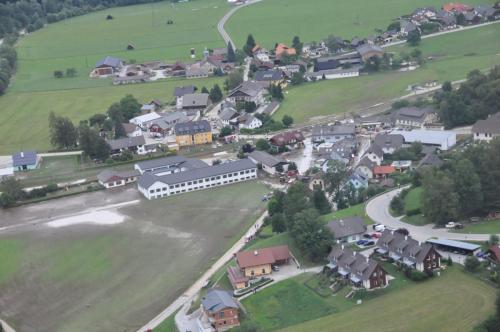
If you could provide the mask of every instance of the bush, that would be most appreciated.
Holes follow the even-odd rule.
[[[464,266],[467,271],[472,272],[476,272],[479,268],[481,264],[478,259],[474,256],[468,256],[465,260]]]
[[[417,215],[421,214],[421,209],[419,208],[414,208],[416,209],[411,209],[406,211],[406,215],[409,216]]]
[[[409,279],[414,281],[419,282],[425,280],[429,277],[429,275],[423,272],[416,270],[411,270],[407,275]]]

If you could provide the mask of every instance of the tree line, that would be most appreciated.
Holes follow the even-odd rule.
[[[12,76],[15,72],[17,64],[17,53],[13,46],[17,40],[17,36],[10,36],[5,38],[0,46],[0,95],[4,94],[10,84],[10,80]],[[1,22],[1,16],[0,19]]]

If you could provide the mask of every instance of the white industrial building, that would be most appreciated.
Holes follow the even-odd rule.
[[[434,146],[438,148],[443,151],[451,149],[456,143],[456,133],[452,131],[443,131],[421,130],[413,130],[409,131],[399,130],[395,130],[390,133],[392,134],[399,134],[403,136],[405,144],[410,144],[414,142],[419,142],[424,145],[430,146]]]

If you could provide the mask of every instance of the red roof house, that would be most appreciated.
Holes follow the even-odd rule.
[[[243,275],[247,277],[252,277],[269,274],[272,272],[272,265],[280,265],[288,263],[291,257],[288,245],[279,246],[266,248],[240,252],[236,254],[236,260],[239,267],[243,272]]]
[[[396,168],[393,166],[375,166],[373,169],[373,174],[375,178],[382,178],[384,179],[388,177],[388,176],[396,171]]]
[[[500,263],[500,245],[494,245],[489,248],[488,253],[490,254],[490,258],[494,261],[498,263]]]
[[[472,10],[473,8],[465,4],[461,3],[447,3],[442,6],[443,11],[450,12],[462,13],[467,12]]]
[[[275,147],[282,147],[287,146],[294,147],[298,147],[303,145],[304,138],[303,134],[299,131],[297,130],[293,130],[295,131],[291,131],[278,134],[270,138],[270,144]]]
[[[283,55],[295,56],[297,52],[296,52],[295,48],[289,47],[282,43],[279,43],[275,49],[276,59],[280,59]]]

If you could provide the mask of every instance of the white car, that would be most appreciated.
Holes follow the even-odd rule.
[[[445,228],[452,229],[454,229],[456,227],[456,223],[454,222],[448,222],[445,226]]]

